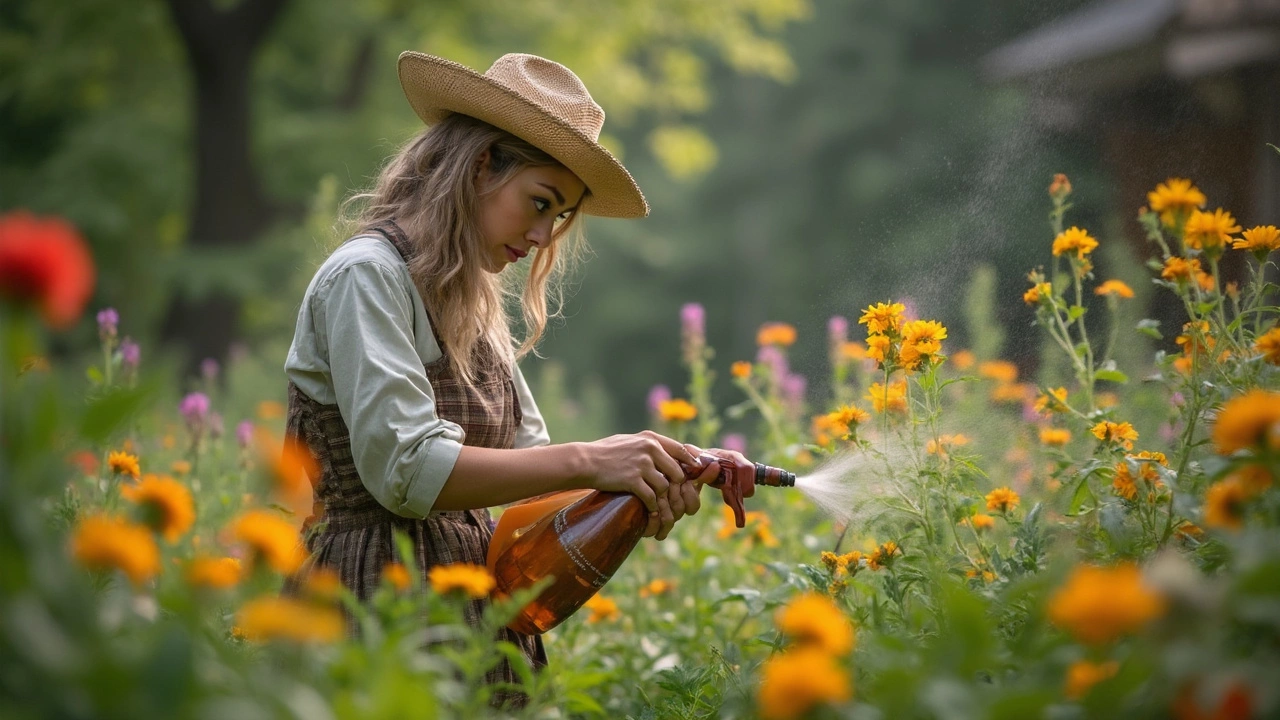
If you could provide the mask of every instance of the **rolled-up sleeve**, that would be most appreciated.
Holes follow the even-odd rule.
[[[522,420],[517,432],[514,447],[519,448],[535,447],[551,444],[548,429],[535,401],[532,393],[518,365],[514,367],[513,376],[517,399],[520,404]]]
[[[383,506],[400,516],[424,518],[431,510],[460,453],[464,434],[460,426],[437,417],[434,393],[414,344],[414,300],[394,271],[376,262],[360,262],[338,270],[312,298],[317,331],[323,333],[337,405],[350,432],[353,461],[365,487]]]

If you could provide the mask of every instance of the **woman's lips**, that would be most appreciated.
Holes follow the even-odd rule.
[[[507,255],[508,261],[514,263],[525,256],[526,254],[515,249],[508,245],[504,246]]]

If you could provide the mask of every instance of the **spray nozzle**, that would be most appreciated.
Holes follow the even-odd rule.
[[[756,484],[777,487],[794,487],[796,478],[794,474],[782,469],[748,461],[736,461],[716,456],[704,452],[695,458],[695,465],[686,469],[686,476],[690,479],[697,479],[711,464],[719,464],[720,473],[712,481],[705,483],[721,491],[724,503],[733,509],[736,527],[742,528],[746,525],[744,499],[754,496]]]

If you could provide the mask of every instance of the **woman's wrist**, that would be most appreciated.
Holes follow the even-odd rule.
[[[593,480],[596,474],[592,468],[591,457],[587,447],[587,443],[579,442],[571,442],[556,446],[562,456],[558,460],[564,471],[564,479],[567,484],[564,489],[571,490],[591,488]]]

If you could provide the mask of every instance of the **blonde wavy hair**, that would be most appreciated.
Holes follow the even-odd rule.
[[[412,139],[387,161],[371,191],[356,194],[343,203],[344,232],[362,231],[393,220],[404,232],[415,250],[407,265],[432,319],[454,371],[467,383],[478,381],[477,369],[489,351],[509,365],[534,350],[550,318],[560,315],[564,300],[564,280],[581,259],[585,246],[577,211],[558,224],[547,247],[533,249],[531,264],[524,275],[514,268],[495,274],[483,269],[484,242],[477,219],[481,201],[527,167],[561,165],[557,160],[524,140],[475,118],[454,113]],[[483,189],[476,186],[476,162],[486,149],[490,152],[489,181]],[[516,341],[508,312],[518,301],[523,321],[524,335]],[[360,207],[353,217],[351,207]]]

